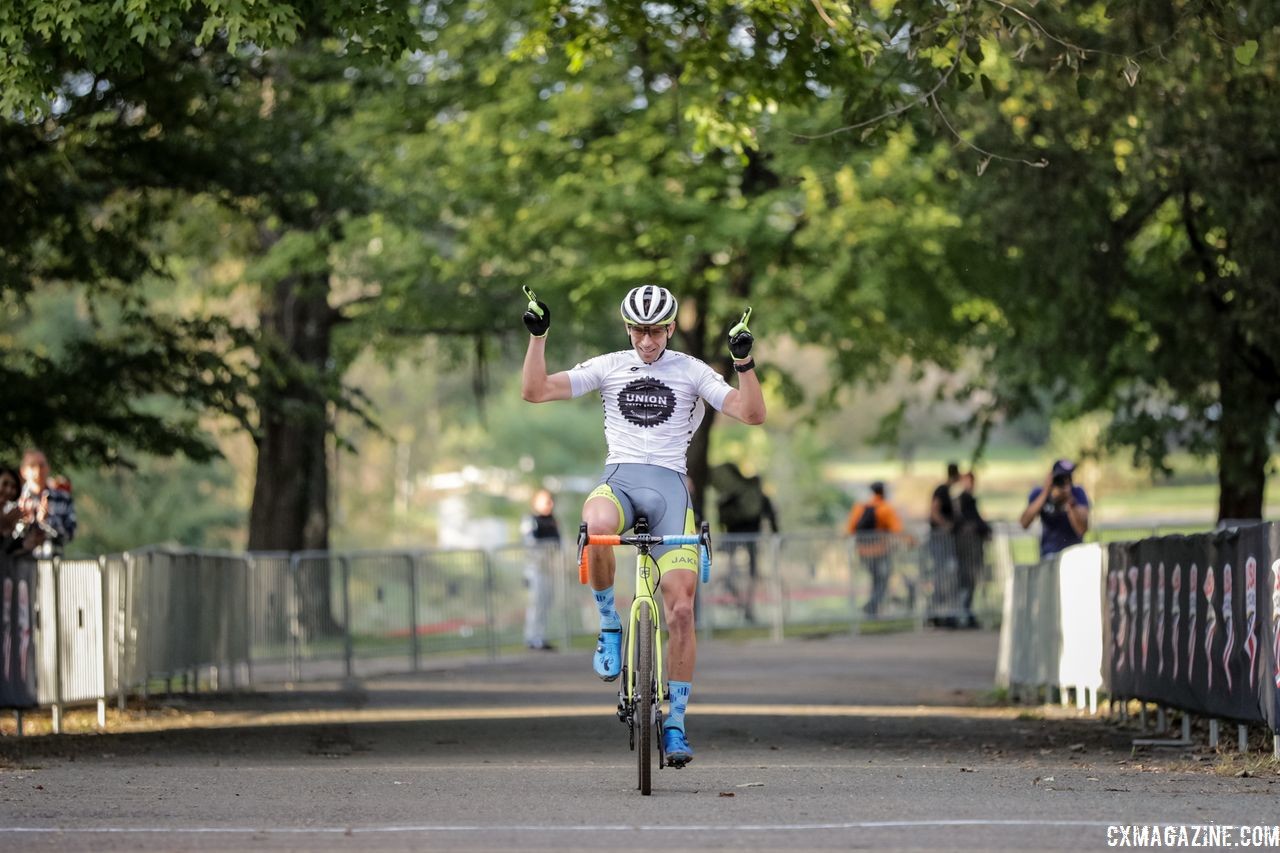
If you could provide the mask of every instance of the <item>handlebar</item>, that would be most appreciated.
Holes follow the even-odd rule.
[[[699,545],[703,541],[700,535],[667,535],[638,534],[629,536],[617,535],[587,535],[585,545],[604,546],[633,545],[639,546],[674,545]]]
[[[661,545],[695,545],[699,547],[699,575],[702,583],[709,582],[711,562],[711,549],[709,524],[703,521],[698,534],[660,535],[641,533],[628,536],[622,535],[589,534],[585,521],[580,525],[578,539],[578,562],[580,583],[586,585],[589,580],[589,555],[588,546],[608,546],[631,545],[646,548]]]

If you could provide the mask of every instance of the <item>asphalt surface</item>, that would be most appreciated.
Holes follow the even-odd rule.
[[[178,702],[115,722],[113,734],[0,739],[0,850],[341,850],[514,849],[597,850],[644,845],[672,849],[1104,849],[1110,824],[1277,824],[1280,775],[1268,764],[1241,778],[1223,771],[1212,757],[1183,750],[1130,750],[1135,731],[1070,711],[983,706],[992,684],[997,638],[991,633],[931,631],[897,635],[703,644],[687,723],[697,759],[687,769],[655,771],[653,796],[640,797],[625,728],[613,717],[614,688],[593,678],[586,655],[532,652],[500,661],[366,681],[355,691],[330,683]]]

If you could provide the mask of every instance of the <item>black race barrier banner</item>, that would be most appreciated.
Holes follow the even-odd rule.
[[[1243,722],[1262,722],[1280,734],[1280,528],[1268,523],[1213,533],[1153,538],[1109,545],[1104,606],[1106,619],[1104,659],[1112,696],[1158,702],[1193,713]]]
[[[35,561],[0,557],[0,708],[23,709],[37,707],[35,629],[36,584],[37,568]]]

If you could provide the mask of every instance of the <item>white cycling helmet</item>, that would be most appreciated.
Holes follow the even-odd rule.
[[[625,322],[632,325],[664,325],[674,321],[677,313],[677,301],[670,291],[663,287],[655,285],[645,285],[631,289],[623,300],[621,306],[621,313]]]

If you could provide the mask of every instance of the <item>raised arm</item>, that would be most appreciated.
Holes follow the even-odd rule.
[[[1027,506],[1022,513],[1019,520],[1021,525],[1024,529],[1028,528],[1032,522],[1036,519],[1048,498],[1052,487],[1052,474],[1051,474],[1038,494],[1030,500]]]
[[[563,371],[548,376],[545,359],[546,338],[550,324],[550,310],[546,304],[538,300],[531,290],[525,286],[524,291],[529,300],[523,316],[523,320],[531,335],[525,357],[522,375],[522,396],[524,400],[537,403],[572,398],[572,389],[568,373]]]
[[[721,409],[723,413],[746,424],[755,425],[763,424],[766,417],[766,409],[761,386],[755,370],[755,363],[750,354],[754,339],[747,325],[752,310],[748,308],[739,322],[729,331],[728,342],[734,365],[739,378],[739,386],[728,393]]]
[[[531,336],[523,365],[522,382],[522,396],[524,400],[536,403],[568,399],[572,396],[571,384],[567,370],[548,375],[545,360],[545,351],[546,339],[545,334],[543,337]]]
[[[1083,538],[1089,527],[1089,510],[1087,505],[1077,502],[1074,492],[1075,486],[1069,486],[1067,509],[1067,518],[1076,535]]]

